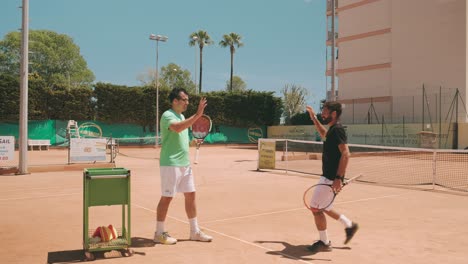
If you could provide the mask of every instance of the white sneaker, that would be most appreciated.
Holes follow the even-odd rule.
[[[164,232],[158,235],[155,231],[154,240],[154,242],[157,243],[168,245],[172,245],[177,243],[177,239],[174,238],[169,235],[169,233],[165,232]]]
[[[207,242],[211,242],[213,238],[210,236],[204,233],[200,230],[200,231],[193,233],[191,233],[190,238],[190,240],[195,241]]]

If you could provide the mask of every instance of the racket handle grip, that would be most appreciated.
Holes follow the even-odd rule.
[[[196,150],[195,159],[194,163],[197,164],[198,164],[199,149],[197,148]]]

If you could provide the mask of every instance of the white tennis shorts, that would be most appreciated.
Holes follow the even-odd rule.
[[[160,166],[161,188],[161,195],[167,197],[174,197],[176,193],[180,192],[184,193],[195,192],[194,178],[192,172],[191,166],[182,167],[172,166]]]
[[[324,204],[323,200],[328,201],[328,198],[322,199],[326,197],[324,195],[328,196],[329,189],[328,188],[313,188],[315,189],[310,202],[310,207],[313,208],[317,208],[319,204]],[[333,181],[326,178],[327,177],[321,176],[317,184],[323,184],[332,185]],[[326,211],[331,211],[333,207],[333,202],[331,205],[324,209]],[[322,193],[322,191],[326,191],[328,193]]]

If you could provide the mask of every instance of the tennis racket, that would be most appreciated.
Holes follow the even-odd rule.
[[[314,212],[318,212],[326,210],[327,208],[331,206],[335,198],[338,193],[332,188],[332,185],[326,184],[317,184],[310,187],[304,192],[303,199],[304,204],[306,208]],[[363,176],[364,175],[360,174],[359,175],[344,181],[342,188],[352,182]],[[314,197],[314,202],[312,205],[312,200]]]
[[[209,133],[211,129],[212,125],[212,122],[209,116],[205,115],[202,115],[198,120],[193,123],[191,128],[193,137],[196,139],[196,152],[194,164],[198,164],[199,149],[205,138]]]

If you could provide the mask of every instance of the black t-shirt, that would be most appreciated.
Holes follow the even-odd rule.
[[[340,123],[336,123],[336,124],[330,127],[326,135],[326,139],[323,145],[322,166],[323,176],[330,180],[334,180],[337,174],[340,158],[341,160],[341,153],[338,147],[339,144],[347,144],[347,136],[344,128]]]

